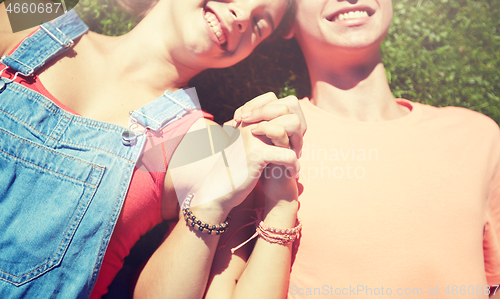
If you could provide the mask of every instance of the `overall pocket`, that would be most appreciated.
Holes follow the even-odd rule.
[[[41,275],[60,264],[73,236],[91,201],[104,172],[104,168],[73,157],[61,154],[54,150],[34,143],[5,131],[0,128],[0,279],[19,286]]]

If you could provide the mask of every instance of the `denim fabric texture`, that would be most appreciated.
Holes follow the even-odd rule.
[[[112,124],[97,121],[73,114],[60,108],[48,98],[16,82],[0,77],[3,86],[0,90],[0,298],[88,298],[96,281],[103,258],[126,195],[135,165],[140,156],[146,140],[145,136],[139,134],[133,144],[125,144],[122,139],[122,133],[129,129]],[[87,27],[74,11],[71,10],[51,23],[44,24],[34,35],[25,39],[13,54],[1,58],[2,68],[8,67],[27,76],[34,74],[44,63],[63,52],[73,41],[87,31]],[[194,89],[168,92],[140,109],[131,113],[132,119],[153,131],[163,128],[193,109],[199,109],[199,103]]]

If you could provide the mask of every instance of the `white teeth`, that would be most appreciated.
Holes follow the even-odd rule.
[[[368,13],[365,11],[351,11],[349,12],[340,14],[336,16],[335,15],[334,21],[340,21],[354,19],[366,17],[368,17]]]
[[[215,15],[211,12],[207,11],[205,14],[205,18],[209,26],[212,31],[216,36],[218,40],[221,45],[225,43],[226,43],[227,39],[224,33],[223,33],[221,25]]]

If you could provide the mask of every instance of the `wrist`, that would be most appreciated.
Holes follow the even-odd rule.
[[[218,199],[214,200],[211,200],[196,204],[194,199],[196,199],[196,194],[192,194],[187,196],[182,205],[180,209],[184,211],[187,208],[197,216],[197,218],[201,219],[205,222],[210,223],[219,223],[224,222],[228,215],[229,215],[230,209],[227,208],[227,205],[223,205]]]
[[[189,208],[194,213],[200,218],[207,222],[214,223],[219,223],[224,221],[228,215],[230,211],[217,204],[217,203],[210,202],[206,203]]]
[[[184,219],[189,227],[195,231],[210,235],[219,235],[226,232],[228,226],[231,220],[229,214],[224,221],[219,223],[211,223],[205,220],[212,219],[216,220],[222,215],[220,210],[213,207],[201,206],[203,207],[194,210],[198,212],[197,216],[191,209],[191,202],[195,194],[190,194],[184,201],[182,208],[182,214]],[[206,219],[200,219],[200,214],[202,214],[202,218],[204,217]]]
[[[294,227],[296,225],[297,213],[299,206],[298,201],[294,200],[295,201],[290,201],[268,202],[266,201],[262,217],[264,222],[269,225],[277,227],[288,228]]]

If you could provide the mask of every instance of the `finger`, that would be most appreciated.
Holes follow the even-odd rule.
[[[274,145],[280,147],[286,148],[290,148],[289,138],[287,132],[284,127],[279,125],[264,121],[257,125],[251,132],[255,135],[264,135],[269,138]]]
[[[275,125],[283,127],[285,130],[289,139],[290,148],[296,152],[298,157],[301,150],[303,146],[303,137],[302,124],[298,115],[294,114],[290,114],[281,116],[269,121],[269,123]]]
[[[270,92],[265,94],[264,94],[257,97],[244,104],[243,106],[237,109],[235,113],[234,118],[237,122],[241,122],[243,116],[247,116],[252,113],[250,112],[253,110],[264,106],[271,102],[275,101],[279,100],[278,99],[274,93]]]
[[[268,121],[284,115],[290,114],[289,108],[286,104],[282,102],[281,103],[275,102],[277,103],[270,103],[262,107],[257,108],[251,111],[251,114],[241,119],[246,123],[257,123],[263,121]]]
[[[269,102],[266,106],[253,110],[250,115],[242,120],[247,123],[258,122],[264,120],[272,121],[273,118],[276,119],[287,114],[292,115],[297,115],[301,127],[293,129],[293,134],[291,129],[281,123],[283,125],[287,128],[288,136],[294,136],[289,139],[291,139],[292,147],[300,157],[303,143],[302,139],[307,129],[307,125],[298,100],[295,96],[290,96],[274,101]],[[283,106],[287,106],[286,110]]]
[[[230,128],[235,129],[239,126],[240,123],[237,122],[233,119],[228,121],[223,124],[223,128],[227,131],[226,128]]]
[[[296,177],[300,170],[300,165],[296,156],[295,152],[289,149],[274,146],[266,145],[263,149],[263,156],[262,154],[263,159],[266,164],[272,163],[284,166],[290,173],[292,177]]]
[[[243,106],[242,106],[237,109],[236,110],[233,116],[233,121],[234,119],[237,123],[241,122],[241,111]]]
[[[298,99],[294,96],[287,96],[287,97],[273,101],[268,102],[267,104],[260,107],[256,107],[253,109],[251,114],[246,113],[248,114],[242,119],[246,122],[257,122],[261,120],[267,120],[271,119],[273,115],[276,117],[281,115],[290,114],[298,114],[301,118],[303,115]],[[282,105],[286,106],[286,110]]]
[[[230,120],[224,123],[223,126],[230,126],[234,127],[236,125],[236,121],[233,119],[231,120]]]

